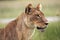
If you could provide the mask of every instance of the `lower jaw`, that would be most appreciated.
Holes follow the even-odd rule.
[[[43,29],[42,29],[38,29],[42,32],[46,31]]]

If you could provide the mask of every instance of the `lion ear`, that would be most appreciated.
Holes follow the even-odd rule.
[[[33,4],[28,4],[28,5],[25,9],[25,13],[29,14],[30,11],[31,13],[32,5]]]
[[[39,10],[42,10],[42,5],[40,4],[38,4],[36,8]]]

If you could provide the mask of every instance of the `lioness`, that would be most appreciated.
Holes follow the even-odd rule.
[[[46,28],[47,24],[48,26],[47,20],[44,15],[43,12],[40,11],[40,4],[39,4],[35,7],[32,6],[32,4],[30,4],[25,8],[25,12],[23,13],[14,20],[9,23],[5,28],[0,30],[0,40],[31,40],[31,38],[33,35],[35,31],[35,28],[42,31]]]

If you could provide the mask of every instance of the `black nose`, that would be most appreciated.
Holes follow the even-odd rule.
[[[45,23],[45,25],[48,25],[48,23]]]

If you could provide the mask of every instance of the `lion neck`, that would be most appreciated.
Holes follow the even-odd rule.
[[[34,31],[34,28],[31,28],[31,26],[27,25],[27,23],[29,23],[29,22],[27,22],[27,15],[23,14],[18,18],[19,19],[17,23],[17,32],[18,32],[18,34],[20,34],[22,32],[23,36],[25,36],[26,35],[26,38],[29,37],[29,40],[31,37],[35,33],[33,32]],[[19,38],[21,35],[18,35]],[[26,22],[27,22],[27,23]],[[33,27],[33,26],[32,27]],[[20,33],[19,32],[20,32]],[[24,38],[23,39],[24,39]]]

